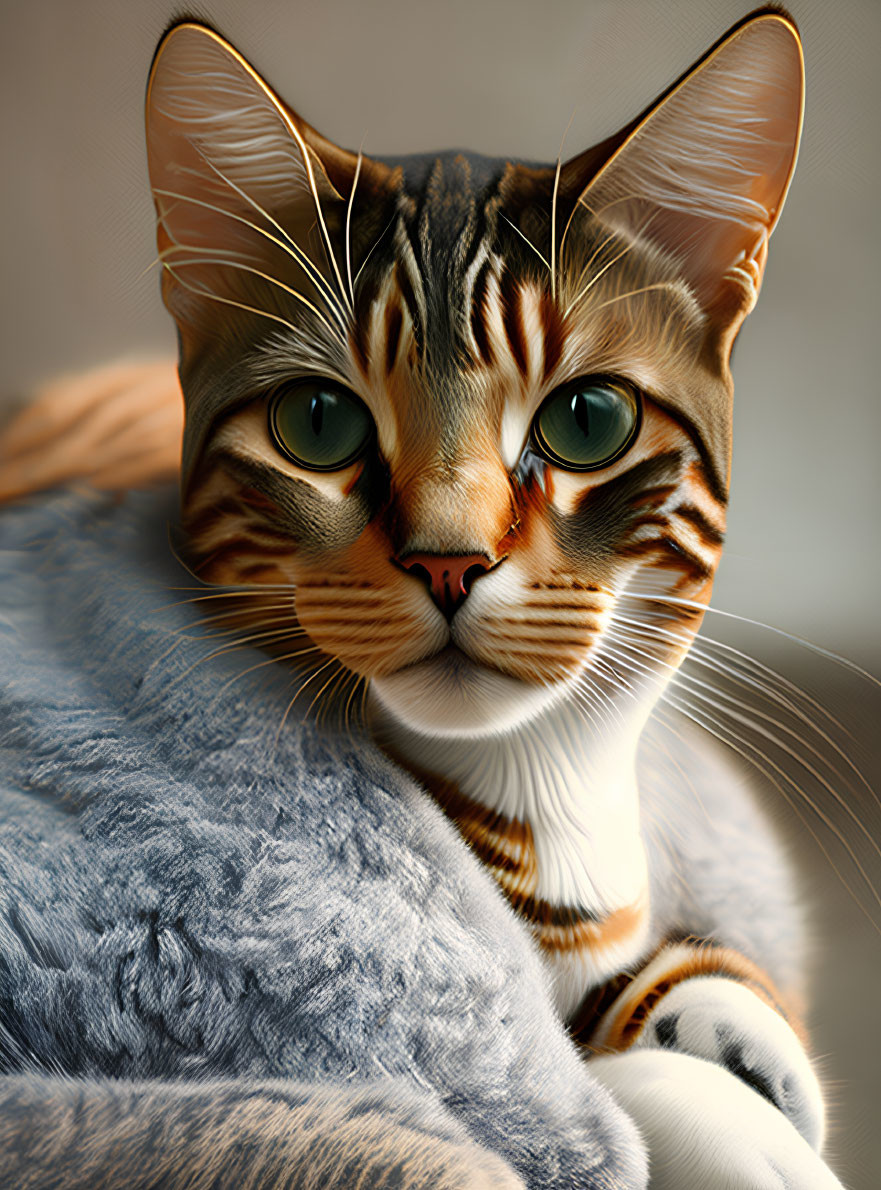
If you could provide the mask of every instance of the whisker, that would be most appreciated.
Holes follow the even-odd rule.
[[[766,664],[726,643],[707,636],[701,632],[692,643],[689,655],[702,658],[704,648],[719,650],[732,659],[733,664],[737,669],[731,668],[730,673],[746,671],[745,680],[754,684],[759,689],[764,690],[769,689],[761,683],[765,679],[783,691],[787,691],[796,699],[804,702],[811,710],[849,738],[853,739],[852,733],[824,706],[800,687]],[[709,654],[704,663],[724,666],[727,672],[728,667],[721,661]],[[753,677],[749,670],[756,670],[759,676]],[[786,699],[786,695],[779,693],[780,699]]]
[[[276,664],[321,651],[318,647],[314,646],[271,657],[248,667],[223,684],[218,691],[218,696],[242,677],[256,670],[271,665]]]
[[[596,306],[592,307],[592,313],[595,313],[604,308],[619,301],[625,300],[648,292],[666,290],[676,293],[676,287],[674,283],[670,282],[657,283],[641,287],[610,298]]]
[[[876,902],[881,906],[881,897],[857,856],[841,831],[816,802],[778,765],[755,747],[749,740],[735,732],[703,708],[692,708],[677,700],[667,699],[672,706],[726,744],[733,747],[762,773],[782,795],[806,827],[853,899],[877,931],[881,934],[881,927],[842,875],[822,841],[800,812],[788,792],[787,787],[801,797],[837,840],[861,876]],[[776,779],[768,773],[767,766],[777,775]],[[707,720],[713,727],[707,726]]]
[[[657,212],[651,212],[641,225],[635,230],[633,239],[599,270],[569,304],[566,309],[564,317],[568,317],[573,308],[582,302],[585,296],[602,277],[608,271],[638,245],[639,239],[656,216]],[[635,290],[621,297],[630,296],[648,289],[658,287],[663,288],[672,287],[669,282],[662,285],[646,287],[641,290]],[[604,302],[592,309],[597,310],[604,308],[609,302]],[[590,261],[581,274],[589,267]],[[607,239],[601,247],[605,246]],[[620,300],[619,297],[612,300]]]
[[[227,591],[215,592],[208,586],[204,589],[206,593],[199,594],[163,605],[155,610],[157,614],[175,607],[196,604],[213,599],[235,599],[244,600],[250,598],[259,598],[266,592],[272,590],[268,584],[262,589],[258,584],[253,587],[245,587]],[[201,590],[198,588],[166,588],[170,590]],[[278,590],[290,590],[293,595],[293,588],[287,588],[283,585],[279,584]],[[290,606],[293,607],[293,599]]]
[[[289,253],[323,291],[325,299],[340,317],[341,326],[345,324],[345,318],[331,287],[324,276],[311,259],[281,224],[276,221],[267,210],[230,179],[200,151],[200,154],[205,162],[221,180],[238,194],[279,231],[287,242]]]
[[[675,713],[685,718],[716,739],[725,746],[732,749],[758,772],[784,800],[808,831],[835,873],[852,898],[877,930],[877,924],[871,914],[860,901],[833,859],[822,840],[802,813],[797,800],[792,797],[783,784],[763,763],[763,755],[745,740],[742,746],[700,718],[699,714],[683,706],[673,706]],[[654,717],[668,730],[672,730],[672,716],[664,706],[655,708]],[[807,797],[809,808],[815,809]]]
[[[590,728],[594,729],[598,726],[605,726],[611,731],[613,726],[609,716],[609,711],[614,709],[620,720],[623,724],[623,718],[619,709],[601,692],[588,689],[584,687],[576,687],[573,691],[574,696],[580,706],[584,718]]]
[[[351,265],[351,237],[350,233],[352,209],[356,190],[363,162],[363,141],[362,146],[359,150],[353,182],[347,207],[345,227],[346,266],[351,306],[354,311],[354,290]]]
[[[395,221],[397,214],[393,214],[372,246],[366,255],[354,277],[353,286],[357,286],[358,281],[363,270],[367,264],[375,249],[380,244],[386,233]]]
[[[681,779],[683,785],[689,789],[705,817],[709,820],[710,816],[698,789],[688,774],[673,750],[664,748],[668,759]],[[685,750],[688,746],[682,734],[671,722],[671,717],[665,715],[663,721],[659,721],[664,730],[670,732]],[[653,710],[653,719],[656,714]]]
[[[568,132],[574,119],[575,113],[574,109],[561,139],[559,152],[557,157],[551,205],[551,265],[550,269],[551,277],[551,297],[556,300],[556,230],[557,204],[562,161],[563,146]]]
[[[590,267],[596,259],[608,245],[619,238],[619,233],[614,230],[604,238],[593,252],[581,270],[573,288],[577,289],[581,284]]]
[[[500,212],[500,217],[518,234],[553,275],[553,268],[544,256],[532,242],[507,216]]]
[[[827,758],[808,741],[774,717],[763,712],[721,689],[715,688],[680,669],[676,677],[697,689],[687,692],[722,711],[722,707],[701,691],[710,690],[714,698],[749,712],[754,718],[750,719],[728,707],[723,710],[736,721],[752,729],[786,753],[821,785],[854,823],[880,858],[881,848],[851,807],[827,778],[801,755],[783,741],[755,722],[756,718],[773,726],[776,730],[793,739],[820,763],[830,769],[835,775],[835,770]],[[875,794],[862,774],[835,742],[825,733],[813,727],[848,766],[865,789],[875,799]],[[618,640],[622,639],[618,633],[612,633]],[[811,724],[805,716],[805,722]]]
[[[225,298],[206,289],[188,284],[183,278],[178,276],[174,266],[165,261],[163,265],[184,288],[198,296],[237,308],[249,313],[258,315],[279,323],[298,335],[301,334],[301,330],[288,320],[261,309],[249,306],[229,298]]]
[[[289,610],[293,615],[293,602],[289,603],[258,604],[256,608],[252,606],[220,611],[210,615],[205,614],[200,617],[200,623],[205,624],[232,619],[234,617],[253,616],[256,611],[267,612]],[[173,631],[182,632],[191,625],[186,625]]]
[[[166,586],[165,589],[172,591],[216,592],[221,587],[221,594],[225,593],[232,597],[238,595],[259,594],[265,591],[276,592],[280,590],[294,592],[295,584],[289,582],[277,583],[243,583],[239,584],[225,583],[215,583],[204,581],[198,586]],[[211,594],[206,594],[204,598],[215,597]]]
[[[717,716],[724,713],[777,747],[810,775],[820,786],[847,814],[876,853],[881,854],[881,849],[863,823],[827,778],[813,765],[781,739],[745,716],[714,702],[705,695],[692,689],[677,692],[668,687],[664,692],[664,700],[718,737],[723,742],[735,741],[744,756],[766,777],[768,766],[786,786],[802,797],[840,844],[879,904],[881,899],[863,864],[841,830],[816,801],[774,760]],[[650,667],[632,656],[633,644],[624,641],[624,646],[628,651],[627,659],[617,654],[619,662],[639,672],[653,673]],[[832,866],[861,908],[865,909],[833,862]],[[799,740],[828,767],[832,766],[804,741]],[[687,702],[687,698],[697,698],[701,704],[697,708]],[[733,701],[742,707],[747,705],[727,695],[727,701]],[[831,858],[821,842],[817,840],[827,858]],[[791,798],[781,790],[791,806]],[[869,914],[875,928],[881,929]],[[711,729],[703,719],[714,725]],[[727,732],[730,738],[725,737],[721,732]],[[680,672],[679,677],[690,676]]]
[[[586,295],[602,277],[602,276],[625,256],[635,248],[637,242],[633,241],[620,251],[595,274],[587,284],[568,305],[563,316],[568,317],[572,309],[581,302]]]
[[[300,147],[306,169],[307,176],[324,242],[325,253],[335,275],[340,294],[348,304],[348,296],[345,291],[342,280],[333,250],[329,234],[323,213],[316,183],[309,150],[293,120],[287,120],[288,126],[298,143]]]
[[[325,288],[325,296],[342,327],[346,323],[340,316],[338,304],[325,279],[313,263],[288,235],[262,208],[258,208],[286,237],[288,244],[242,216],[224,208],[189,195],[153,187],[153,193],[202,207],[240,223],[269,240],[293,259],[309,275]],[[158,218],[175,245],[179,243],[166,224],[170,213],[160,211]]]
[[[822,728],[795,702],[771,687],[766,685],[714,657],[703,656],[699,646],[703,643],[726,647],[721,643],[698,637],[691,645],[688,659],[707,668],[714,673],[722,673],[743,689],[758,693],[769,701],[781,707],[819,735],[822,740],[829,745],[852,772],[857,780],[877,802],[878,797],[856,765],[830,735]],[[844,734],[850,735],[842,725],[813,699],[773,670],[756,662],[757,666],[778,679],[780,683],[790,688],[794,695],[803,699]],[[660,632],[666,637],[687,643],[687,639],[656,626],[650,627],[617,614],[613,618],[613,623],[631,626],[629,630],[638,632],[644,638]],[[692,677],[684,670],[678,670],[684,677]]]
[[[286,722],[292,708],[297,699],[310,683],[330,666],[336,664],[340,664],[336,658],[331,657],[308,677],[301,685],[288,703],[283,715],[275,736],[274,747],[277,747]]]
[[[256,621],[246,626],[263,628],[273,624],[282,624],[286,626],[285,631],[290,635],[305,634],[305,629],[291,622],[290,617],[282,616]],[[232,636],[241,630],[242,626],[238,625],[230,628],[197,635],[184,636],[184,639],[195,640],[214,640]],[[272,630],[277,632],[282,630],[277,628]],[[246,639],[257,639],[252,636]]]
[[[213,659],[247,647],[252,640],[264,638],[271,635],[278,639],[282,639],[302,633],[302,628],[293,632],[286,630],[276,630],[272,633],[260,633],[235,641],[229,642],[225,645],[199,658],[178,676],[172,679],[168,686],[173,686],[187,677],[190,673],[201,665]]]
[[[682,597],[672,596],[657,592],[648,593],[635,591],[629,589],[620,593],[621,598],[636,598],[653,602],[668,603],[711,613],[767,630],[832,661],[868,681],[881,690],[881,682],[854,662],[803,638],[794,635],[773,625]]]
[[[303,718],[307,719],[312,709],[323,693],[331,684],[339,681],[340,677],[345,675],[346,671],[345,667],[341,665],[339,670],[328,678],[315,695],[307,708]],[[320,722],[320,712],[316,719],[316,723]]]
[[[599,220],[604,212],[621,203],[641,198],[639,194],[635,192],[617,197],[599,208],[592,207],[586,200],[583,193],[577,200],[569,217],[561,239],[559,256],[562,261],[566,239],[574,217],[580,207],[585,209],[593,217]]]
[[[347,668],[343,666],[332,678],[332,686],[328,693],[324,706],[321,707],[316,717],[316,724],[320,726],[322,719],[322,715],[329,716],[330,710],[333,706],[338,706],[338,697],[341,686],[344,690],[349,674]]]
[[[227,260],[213,260],[209,256],[175,260],[173,267],[163,260],[163,266],[175,269],[193,266],[213,265],[223,268],[234,268],[253,275],[280,289],[307,307],[327,328],[333,335],[338,334],[335,329],[314,304],[298,291],[266,273],[242,262]],[[183,245],[179,248],[167,249],[160,256],[173,251],[190,250],[188,246]],[[250,309],[242,304],[241,309]]]
[[[351,735],[352,731],[350,724],[350,709],[353,700],[361,683],[365,683],[365,691],[368,682],[367,678],[351,671],[355,680],[351,691],[345,704],[343,716],[345,730]]]

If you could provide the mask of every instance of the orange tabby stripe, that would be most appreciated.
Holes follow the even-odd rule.
[[[587,920],[566,926],[547,924],[532,926],[542,950],[557,955],[586,951],[594,955],[638,933],[644,923],[646,912],[645,904],[637,903],[617,910],[600,920]],[[546,902],[538,902],[550,910]]]
[[[431,773],[414,769],[411,763],[409,768],[428,788],[445,811],[453,820],[468,843],[490,870],[514,909],[529,925],[539,946],[548,954],[559,955],[587,951],[594,954],[610,946],[616,945],[642,928],[647,910],[644,903],[625,906],[601,918],[595,919],[567,906],[557,906],[536,897],[538,870],[532,828],[528,822],[506,817],[465,795],[456,784]]]
[[[637,1039],[649,1014],[663,997],[679,984],[690,978],[705,976],[718,976],[735,980],[747,987],[785,1019],[805,1044],[807,1039],[803,1025],[769,977],[760,967],[734,949],[696,942],[664,949],[653,958],[622,992],[603,1018],[590,1042],[592,1047],[602,1051],[621,1051],[630,1047]]]

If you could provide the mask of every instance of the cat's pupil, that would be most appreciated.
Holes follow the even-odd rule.
[[[586,438],[590,435],[589,403],[584,393],[578,393],[573,396],[571,407],[577,425],[582,431]]]
[[[310,410],[311,420],[311,427],[315,436],[319,436],[321,432],[324,418],[324,408],[325,398],[324,394],[319,394],[312,397]]]

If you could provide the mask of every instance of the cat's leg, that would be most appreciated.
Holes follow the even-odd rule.
[[[807,1054],[799,1023],[767,975],[758,966],[731,948],[687,941],[663,948],[627,985],[601,1019],[589,1042],[592,1049],[609,1052],[631,1049],[662,1049],[704,1059],[730,1071],[779,1109],[817,1152],[823,1145],[825,1116],[821,1086]]]
[[[118,362],[55,380],[37,393],[0,433],[0,501],[16,499],[27,494],[73,482],[84,482],[103,490],[120,491],[174,479],[179,471],[183,414],[183,402],[174,361],[163,360],[150,362]]]
[[[3,1185],[25,1190],[154,1190],[347,1190],[354,1186],[391,1186],[411,1190],[525,1190],[524,1183],[501,1158],[474,1143],[434,1095],[400,1083],[313,1085],[281,1081],[135,1082],[32,1076],[0,1078],[0,1163]]]

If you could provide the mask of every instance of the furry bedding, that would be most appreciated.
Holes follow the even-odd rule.
[[[633,1127],[589,1074],[551,1010],[543,973],[525,934],[455,830],[417,786],[364,740],[326,739],[302,724],[277,732],[296,676],[272,664],[248,670],[266,657],[247,649],[220,654],[192,602],[194,580],[175,561],[167,539],[175,500],[170,492],[125,499],[60,495],[7,510],[0,521],[0,1016],[0,1160],[10,1186],[349,1185],[360,1136],[361,1164],[400,1186],[638,1186],[644,1182],[644,1157]],[[233,1110],[234,1102],[258,1096],[259,1142]]]

